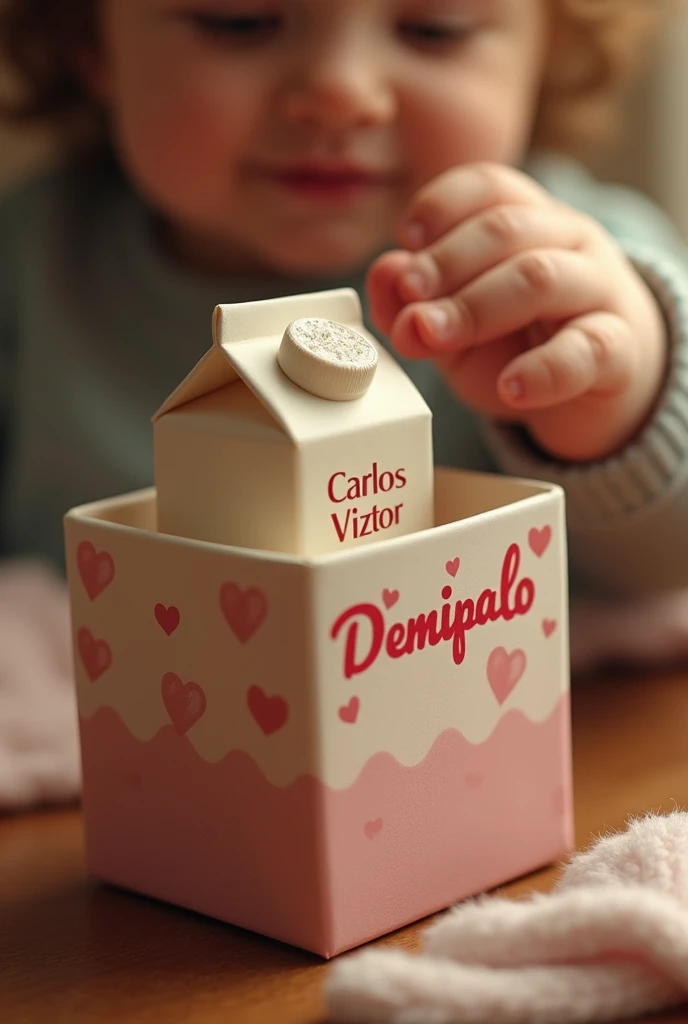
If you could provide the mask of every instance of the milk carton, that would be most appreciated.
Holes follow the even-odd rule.
[[[379,347],[365,329],[357,293],[345,289],[334,299],[321,294],[216,308],[213,349],[154,416],[158,530],[163,533],[242,547],[313,556],[428,529],[433,522],[433,468],[430,411],[417,390],[392,357]],[[329,318],[316,315],[326,308]]]
[[[368,364],[344,370],[359,398],[325,398],[304,392],[287,349],[284,370],[277,360],[288,325],[305,317],[361,331],[356,303],[349,292],[223,309],[217,316],[215,346],[156,418],[156,431],[178,411],[178,427],[156,449],[162,497],[152,488],[72,509],[65,525],[84,782],[83,800],[88,869],[95,877],[256,931],[329,957],[561,857],[572,844],[565,518],[562,490],[552,484],[436,468],[432,527],[332,544],[334,510],[402,502],[406,513],[410,481],[423,494],[426,410],[381,352],[372,379]],[[290,468],[277,482],[263,478],[270,443]],[[178,469],[191,500],[175,489],[173,434],[181,444]],[[247,441],[255,446],[244,470],[230,445]],[[396,399],[364,406],[385,380]],[[408,485],[395,489],[384,474],[403,470]],[[221,403],[184,416],[205,394]],[[400,428],[413,451],[397,447],[392,422]],[[281,508],[287,512],[288,529],[272,525]],[[310,434],[304,402],[317,414]],[[338,431],[322,427],[328,416],[337,418]],[[194,480],[193,458],[207,464]],[[289,551],[312,543],[318,554]],[[262,465],[259,482],[247,470]]]

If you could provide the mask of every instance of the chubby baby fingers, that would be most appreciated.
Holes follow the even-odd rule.
[[[425,346],[426,354],[441,356],[486,344],[545,320],[558,322],[613,307],[613,286],[609,272],[587,254],[567,250],[545,249],[522,253],[487,272],[448,298],[412,304],[402,311],[393,326],[392,340],[399,351]]]
[[[500,374],[497,384],[499,396],[505,404],[521,410],[544,408],[561,404],[589,393],[600,395],[617,393],[624,388],[632,377],[635,348],[628,322],[616,314],[600,312],[589,314],[568,322],[550,339],[512,360]]]
[[[450,168],[424,186],[413,199],[398,233],[398,241],[406,248],[416,251],[433,243],[448,231],[467,219],[497,206],[508,204],[538,205],[548,207],[553,204],[551,196],[531,178],[518,169],[493,163],[479,163]]]
[[[407,302],[432,299],[451,294],[465,287],[488,271],[527,251],[555,249],[591,251],[599,230],[577,212],[561,207],[511,204],[498,206],[468,220],[449,231],[433,245],[415,255],[403,265],[399,264],[398,293]]]
[[[394,250],[385,253],[376,259],[370,267],[366,276],[366,289],[369,300],[370,317],[376,328],[384,334],[390,335],[394,321],[405,304],[398,291],[398,278],[405,272],[413,256],[405,250]]]

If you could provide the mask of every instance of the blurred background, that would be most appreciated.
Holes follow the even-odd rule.
[[[622,144],[588,162],[592,170],[601,177],[640,188],[664,207],[673,219],[688,242],[688,30],[688,13],[672,25],[660,43],[660,58],[655,71],[642,79],[628,100],[628,128]],[[17,177],[53,159],[47,140],[36,133],[11,131],[0,125],[0,191],[4,191]]]
[[[602,177],[632,185],[643,190],[663,206],[670,214],[686,240],[688,240],[688,113],[686,105],[688,98],[688,14],[684,14],[674,22],[661,41],[659,57],[654,71],[640,82],[628,100],[627,133],[622,145],[612,152],[591,163],[592,169]]]

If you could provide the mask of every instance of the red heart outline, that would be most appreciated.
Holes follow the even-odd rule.
[[[91,682],[95,682],[112,665],[112,651],[105,640],[95,638],[88,628],[83,627],[78,630],[77,637],[77,645],[82,663]]]
[[[161,682],[161,692],[164,705],[177,734],[182,737],[203,715],[206,709],[206,697],[202,688],[196,683],[191,681],[184,684],[181,679],[176,673],[168,672],[163,675]]]
[[[528,537],[528,542],[529,546],[535,555],[539,558],[544,554],[551,540],[552,532],[550,525],[546,525],[540,529],[534,527],[529,530]]]
[[[383,826],[383,821],[382,817],[375,818],[377,819],[367,821],[364,826],[364,831],[367,838],[372,840],[379,834]]]
[[[256,587],[242,588],[232,581],[227,581],[221,585],[219,596],[220,607],[224,618],[228,626],[240,643],[245,644],[258,630],[265,620],[268,610],[268,604],[266,596],[263,591]]]
[[[88,596],[92,601],[110,585],[115,575],[115,565],[112,556],[106,551],[97,551],[91,542],[84,540],[77,546],[77,566],[81,580]]]
[[[527,659],[524,651],[518,648],[509,653],[505,648],[500,646],[493,649],[488,658],[487,665],[487,675],[489,684],[498,703],[502,705],[513,690],[523,675],[527,663]]]
[[[247,692],[247,700],[249,709],[255,721],[263,733],[268,736],[276,732],[284,726],[288,718],[289,709],[286,700],[279,695],[267,696],[260,686],[252,685]]]
[[[356,696],[352,696],[347,704],[340,707],[338,711],[339,717],[343,722],[350,724],[355,724],[360,708],[360,699]]]
[[[180,613],[178,608],[174,605],[166,606],[161,603],[156,603],[154,610],[154,614],[158,624],[169,637],[178,627],[180,620]]]

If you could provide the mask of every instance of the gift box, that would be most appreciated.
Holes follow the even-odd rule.
[[[440,468],[434,471],[434,525],[414,532],[311,555],[253,548],[161,532],[154,488],[71,509],[64,520],[84,782],[83,799],[88,869],[95,878],[214,917],[329,957],[553,861],[572,846],[566,551],[563,493],[556,485]]]

